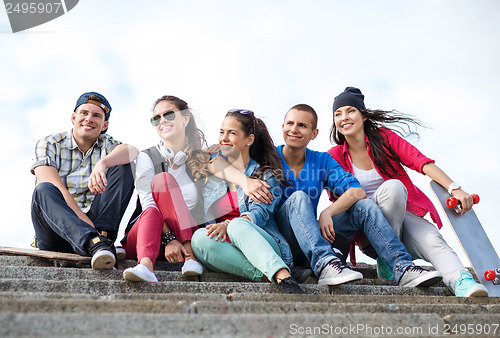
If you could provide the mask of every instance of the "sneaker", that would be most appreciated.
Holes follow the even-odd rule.
[[[115,248],[116,252],[116,256],[117,260],[124,260],[126,256],[126,252],[124,248],[121,246],[116,246]]]
[[[158,281],[154,273],[149,270],[146,266],[142,264],[139,264],[134,267],[132,267],[128,268],[123,271],[123,276],[124,280],[131,282],[150,282],[154,283],[158,282]]]
[[[363,279],[363,275],[359,272],[352,270],[346,265],[341,262],[340,259],[334,259],[327,264],[322,270],[318,281],[318,285],[336,285],[353,281]]]
[[[304,269],[296,267],[291,267],[290,270],[291,270],[290,273],[293,278],[300,284],[301,284],[307,281],[307,280],[312,274],[312,270],[310,269]]]
[[[91,240],[88,248],[89,252],[92,257],[91,262],[91,267],[98,270],[105,269],[112,269],[116,262],[115,250],[112,242],[107,238],[101,235],[95,237]]]
[[[279,282],[277,286],[280,286],[283,293],[290,294],[305,294],[305,293],[301,288],[297,282],[293,277],[287,277]]]
[[[442,281],[443,277],[442,273],[438,271],[428,271],[417,266],[409,266],[405,271],[402,276],[398,284],[399,286],[406,287],[426,287],[435,285]]]
[[[92,269],[99,270],[106,270],[113,269],[114,265],[115,265],[116,261],[115,257],[112,251],[104,249],[102,249],[95,253],[92,257],[91,261],[91,265]]]
[[[471,274],[467,271],[460,271],[460,279],[455,281],[455,296],[460,297],[488,297],[488,291],[483,285],[476,282]]]
[[[182,267],[181,271],[183,276],[194,276],[201,275],[203,272],[203,267],[201,263],[192,259],[187,259],[189,260],[186,260]]]
[[[394,276],[392,271],[386,263],[379,257],[377,257],[376,261],[377,265],[376,268],[378,277],[381,278],[389,280],[393,280]]]

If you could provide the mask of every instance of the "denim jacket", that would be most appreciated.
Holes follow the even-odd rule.
[[[240,186],[236,186],[240,216],[246,215],[252,222],[267,232],[277,243],[280,248],[285,264],[290,265],[292,261],[292,257],[290,247],[279,231],[273,217],[281,197],[281,190],[279,182],[270,172],[267,172],[262,179],[270,185],[269,191],[273,194],[273,201],[269,204],[255,202],[247,196],[244,193]],[[215,223],[215,219],[223,215],[215,215],[213,206],[215,202],[227,194],[228,190],[228,185],[226,181],[215,176],[210,176],[202,191],[204,202],[204,206],[207,223]],[[253,175],[260,166],[255,160],[251,159],[245,170],[245,175],[249,177]]]

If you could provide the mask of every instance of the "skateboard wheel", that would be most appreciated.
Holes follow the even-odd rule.
[[[488,281],[490,281],[496,278],[496,272],[493,270],[486,270],[484,274],[485,279]]]
[[[478,204],[480,200],[479,196],[476,194],[472,194],[471,196],[473,199],[473,204]]]
[[[450,208],[453,208],[458,205],[459,202],[457,198],[453,197],[449,197],[446,201],[446,205]],[[471,196],[473,199],[473,204],[478,204],[480,200],[479,196],[476,194],[472,194]]]
[[[450,208],[454,208],[458,203],[458,199],[454,197],[451,197],[446,200],[446,205]]]

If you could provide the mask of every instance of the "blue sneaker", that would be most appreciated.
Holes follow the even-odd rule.
[[[394,279],[394,276],[392,271],[386,263],[379,257],[378,256],[376,260],[377,264],[377,273],[378,277],[385,279],[392,280]]]
[[[481,284],[477,283],[469,272],[462,270],[460,273],[460,279],[455,281],[455,296],[460,297],[488,297],[488,292],[486,288]]]

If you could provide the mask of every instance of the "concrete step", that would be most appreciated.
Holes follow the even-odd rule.
[[[30,279],[53,280],[89,280],[93,281],[116,280],[123,280],[122,270],[93,270],[89,268],[46,267],[30,266],[5,266],[0,271],[0,279]],[[248,278],[223,273],[205,272],[202,276],[186,277],[182,276],[181,272],[177,270],[154,270],[159,281],[179,281],[226,282],[251,282]],[[376,276],[371,278],[365,277],[364,280],[351,282],[350,285],[380,285],[397,286],[394,280],[379,279]],[[317,284],[317,278],[311,275],[305,284]],[[442,283],[437,286],[445,287]],[[371,273],[366,274],[371,276]]]
[[[303,336],[317,336],[324,335],[334,337],[356,336],[407,337],[447,337],[456,324],[456,330],[471,328],[468,335],[466,330],[465,335],[475,337],[482,336],[498,336],[498,327],[491,323],[499,323],[500,315],[452,315],[445,319],[435,314],[393,314],[389,316],[382,314],[353,313],[349,314],[191,314],[130,314],[126,313],[102,314],[74,313],[57,315],[38,314],[0,314],[0,336],[48,336],[53,337],[98,336],[170,336],[262,336],[285,337],[294,335]]]
[[[492,334],[500,320],[500,298],[456,298],[443,284],[430,288],[400,288],[391,281],[377,279],[374,266],[360,264],[355,268],[365,276],[364,280],[333,287],[317,285],[317,278],[311,278],[303,285],[306,295],[283,295],[275,284],[253,282],[241,277],[218,273],[206,273],[199,277],[183,278],[180,272],[181,265],[159,261],[154,268],[160,283],[129,283],[122,280],[122,270],[137,263],[132,260],[119,261],[119,270],[95,271],[87,267],[55,267],[52,261],[27,257],[0,255],[0,336],[138,336],[278,336],[386,336],[437,337],[459,332],[466,324],[474,325],[475,333]],[[494,334],[499,335],[498,328]]]
[[[186,293],[221,293],[225,294],[237,292],[242,293],[282,293],[277,285],[269,283],[245,282],[210,282],[184,281],[169,281],[154,283],[132,283],[119,280],[68,280],[60,281],[36,279],[0,279],[0,291],[55,292],[106,295],[121,293],[173,293],[177,292]],[[405,288],[396,286],[378,285],[366,285],[349,283],[332,287],[313,284],[303,284],[302,288],[308,293],[315,294],[351,294],[374,295],[432,295],[447,296],[452,294],[446,287],[414,288]]]
[[[495,314],[500,314],[500,304],[456,304],[452,306],[448,304],[412,304],[410,297],[405,300],[409,303],[394,303],[386,302],[381,295],[377,302],[367,303],[361,302],[337,303],[325,301],[321,302],[312,302],[305,300],[297,301],[293,299],[286,301],[230,301],[221,297],[217,300],[203,300],[189,301],[185,299],[176,301],[168,300],[141,300],[77,299],[46,299],[42,302],[38,299],[24,299],[0,298],[0,312],[15,313],[73,313],[77,312],[100,313],[115,313],[119,312],[134,313],[190,313],[209,314],[219,313],[223,314],[230,313],[356,313],[435,313],[441,316],[456,314],[478,314],[482,313]]]
[[[22,279],[33,278],[60,280],[69,279],[104,280],[122,280],[122,271],[127,268],[135,266],[137,262],[134,260],[125,260],[119,261],[118,270],[98,271],[93,270],[87,265],[83,266],[65,267],[55,266],[46,259],[35,257],[0,255],[0,266],[4,266],[4,271],[0,271],[0,278],[18,278]],[[203,281],[207,282],[214,281],[219,281],[250,282],[247,278],[221,273],[206,272],[201,277],[184,277],[179,273],[183,264],[177,263],[169,263],[165,261],[159,261],[155,266],[155,274],[160,281]],[[377,278],[375,266],[362,263],[357,265],[354,269],[362,273],[365,278],[361,281],[354,282],[350,284],[376,285],[396,285],[395,280],[388,280]],[[305,282],[309,284],[317,284],[317,278],[313,275]],[[437,286],[444,287],[443,282]]]
[[[4,255],[0,254],[0,266],[7,267],[54,267],[54,263],[48,259],[36,257],[22,256]],[[165,261],[157,261],[155,265],[155,273],[158,271],[181,271],[182,263],[169,263]],[[369,265],[361,263],[352,268],[361,272],[365,278],[377,278],[376,271],[373,265]],[[118,262],[118,269],[123,270],[129,267],[134,267],[138,262],[134,260],[122,260]],[[87,264],[80,265],[78,264],[72,267],[68,262],[69,266],[61,268],[89,268],[91,267]]]
[[[118,300],[139,302],[140,301],[161,301],[178,302],[182,301],[191,302],[203,301],[212,302],[282,302],[287,303],[298,302],[344,304],[381,304],[404,305],[408,304],[429,306],[438,305],[445,305],[451,307],[457,305],[476,305],[484,307],[485,310],[491,305],[500,305],[500,299],[491,297],[471,298],[446,297],[423,295],[418,296],[412,295],[382,295],[318,294],[293,295],[278,293],[230,293],[226,294],[222,293],[126,293],[106,295],[102,295],[75,293],[51,292],[15,291],[8,291],[4,292],[0,292],[0,299],[31,300],[43,301],[48,300],[82,300],[109,301]]]
[[[284,337],[294,335],[305,336],[318,335],[337,336],[384,336],[413,337],[444,336],[446,324],[440,316],[436,314],[378,314],[360,313],[338,314],[221,314],[158,314],[135,314],[125,313],[103,314],[73,313],[56,315],[50,314],[30,313],[28,314],[0,314],[0,335],[11,336],[119,336],[188,336],[265,336]],[[488,315],[480,321],[498,322],[500,315]],[[472,315],[463,317],[464,323],[474,322],[479,316]]]

